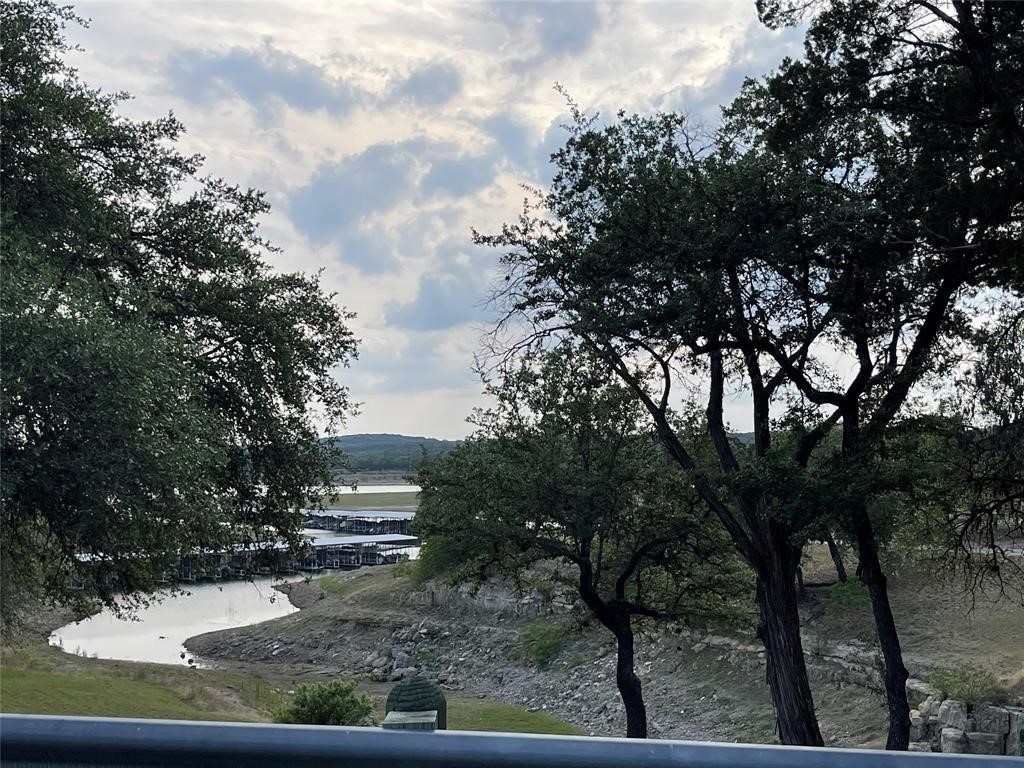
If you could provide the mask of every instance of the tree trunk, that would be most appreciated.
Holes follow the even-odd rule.
[[[823,746],[823,741],[818,725],[801,643],[795,577],[797,562],[796,550],[784,541],[775,541],[770,553],[770,564],[758,575],[756,600],[760,614],[758,635],[765,647],[767,668],[766,675],[776,713],[779,738],[782,743],[790,745]]]
[[[829,533],[826,540],[827,545],[837,573],[838,580],[841,582],[846,582],[848,577],[843,561],[841,552],[832,534]]]
[[[901,646],[887,592],[887,580],[880,563],[871,521],[864,512],[857,526],[857,537],[860,560],[859,575],[870,593],[877,634],[885,665],[884,677],[889,717],[889,728],[886,746],[887,750],[905,750],[909,747],[910,729],[910,709],[906,691],[907,670],[903,660]]]
[[[625,710],[627,722],[627,738],[647,738],[647,722],[646,709],[642,695],[641,683],[634,670],[634,637],[630,617],[625,616],[613,631],[617,641],[616,682]]]
[[[641,683],[634,670],[634,638],[630,614],[620,606],[611,605],[602,598],[594,587],[592,566],[588,560],[580,562],[579,594],[581,598],[601,624],[615,636],[617,649],[616,668],[616,683],[625,710],[627,722],[627,738],[647,738],[646,708],[643,700]]]

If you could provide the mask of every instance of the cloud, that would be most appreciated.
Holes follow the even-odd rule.
[[[453,243],[440,246],[441,265],[421,276],[416,297],[413,301],[402,304],[390,303],[385,314],[386,323],[398,327],[423,331],[437,331],[472,322],[483,322],[489,317],[485,304],[489,297],[488,291],[493,255],[489,250]]]
[[[482,126],[494,140],[496,145],[496,151],[499,151],[514,164],[521,167],[527,167],[533,158],[532,153],[533,145],[529,129],[526,124],[518,121],[505,113],[499,113],[486,118],[483,122]]]
[[[430,143],[420,139],[412,139],[403,142],[375,144],[358,154],[319,167],[310,182],[292,192],[288,202],[288,213],[294,225],[316,243],[327,242],[350,232],[352,227],[371,214],[389,209],[410,193],[417,158]]]
[[[436,62],[422,67],[413,71],[409,76],[397,83],[390,93],[387,102],[392,103],[410,102],[422,106],[439,106],[445,104],[461,92],[463,80],[462,75],[452,64]]]
[[[377,274],[396,270],[400,265],[390,239],[382,231],[375,231],[369,232],[360,231],[343,236],[340,242],[340,256],[343,263],[356,267],[366,274]]]
[[[478,385],[479,379],[473,368],[472,350],[467,350],[455,360],[448,359],[442,352],[448,341],[444,332],[411,333],[408,345],[400,349],[367,347],[360,350],[358,367],[351,370],[353,394],[358,400],[361,391],[372,392],[373,396],[389,393],[408,393],[428,389],[454,388]]]
[[[200,49],[186,49],[173,53],[168,60],[166,72],[178,94],[189,101],[203,104],[227,97],[238,97],[250,103],[266,118],[273,116],[278,105],[284,104],[303,111],[325,110],[336,116],[347,115],[360,101],[363,94],[343,80],[331,77],[323,68],[295,55],[278,50],[268,43],[258,48],[232,48],[225,52]]]
[[[514,29],[526,25],[533,29],[540,43],[543,53],[552,56],[583,53],[589,48],[601,23],[595,2],[554,2],[527,0],[516,2],[503,2],[499,0],[493,6],[497,18],[509,27]]]
[[[672,89],[655,100],[656,108],[667,111],[680,111],[709,123],[717,122],[721,108],[730,104],[738,95],[746,78],[760,78],[779,65],[785,56],[798,57],[802,54],[804,26],[783,28],[777,31],[769,30],[757,23],[752,23],[744,31],[741,37],[734,42],[731,48],[728,66],[711,71],[701,85],[685,85]]]
[[[453,197],[463,197],[473,194],[492,182],[495,175],[495,157],[491,154],[486,155],[452,158],[438,158],[432,161],[430,170],[423,179],[421,185],[422,191],[428,195],[446,194]]]

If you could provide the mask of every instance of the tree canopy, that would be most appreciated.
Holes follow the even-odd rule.
[[[496,407],[478,415],[479,432],[450,453],[427,461],[419,470],[420,506],[414,529],[457,578],[481,578],[491,567],[516,580],[541,561],[558,563],[555,576],[571,588],[590,614],[615,636],[618,651],[617,684],[626,709],[628,737],[646,737],[646,715],[639,681],[633,669],[635,619],[672,619],[702,626],[736,619],[749,588],[745,572],[726,539],[652,434],[637,402],[601,362],[570,344],[537,354],[493,386]]]
[[[2,5],[0,153],[0,241],[3,263],[2,531],[5,590],[41,585],[46,596],[60,601],[148,591],[184,551],[280,536],[297,543],[300,522],[294,508],[331,477],[318,438],[320,426],[338,425],[350,408],[348,393],[332,373],[355,356],[356,342],[347,326],[351,316],[321,289],[317,277],[273,271],[267,258],[275,251],[259,234],[258,219],[268,209],[261,193],[201,175],[202,158],[176,149],[184,127],[172,116],[139,123],[117,115],[125,94],[106,94],[88,87],[66,63],[65,25],[80,23],[70,10],[45,2]],[[86,583],[85,593],[68,594],[64,581],[72,575]],[[5,611],[19,604],[4,591]]]
[[[569,141],[553,158],[557,169],[549,190],[499,233],[477,238],[504,251],[505,281],[496,298],[508,313],[495,335],[499,364],[550,337],[575,338],[606,361],[647,409],[663,442],[757,574],[769,676],[783,742],[820,744],[798,633],[793,582],[802,542],[829,519],[843,522],[858,547],[861,577],[870,591],[886,667],[891,747],[906,748],[909,730],[906,673],[878,552],[889,522],[876,469],[884,442],[898,422],[929,408],[925,392],[960,363],[973,342],[980,299],[1005,305],[1019,299],[1021,286],[1020,52],[1024,47],[1020,8],[994,3],[954,3],[954,16],[927,2],[763,3],[764,17],[784,22],[811,6],[805,59],[785,62],[763,81],[748,81],[716,131],[698,131],[682,115],[619,116],[603,123],[575,108]],[[710,467],[673,423],[673,394],[706,403],[703,424],[717,451]],[[722,411],[726,392],[744,393],[754,426],[753,450],[740,453],[729,439]],[[833,496],[805,492],[812,487],[837,491]]]

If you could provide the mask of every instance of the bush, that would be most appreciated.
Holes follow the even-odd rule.
[[[559,655],[568,642],[568,630],[562,626],[542,623],[537,622],[524,631],[521,639],[527,657],[539,668],[544,668]]]
[[[823,601],[827,613],[835,615],[871,605],[870,596],[866,588],[861,582],[850,579],[844,582],[839,582],[831,586]]]
[[[929,679],[930,684],[942,692],[944,696],[964,702],[970,710],[980,704],[1001,702],[1007,694],[1005,686],[991,673],[977,666],[965,665],[955,669],[943,668],[937,669]]]
[[[418,559],[414,561],[415,565],[414,577],[417,583],[421,584],[431,579],[449,575],[453,570],[464,563],[458,544],[444,536],[432,536],[422,540]]]
[[[343,725],[350,726],[373,725],[373,704],[369,697],[354,690],[357,684],[355,680],[335,680],[327,683],[304,684],[299,687],[290,703],[276,710],[273,715],[274,722],[280,723],[324,725]]]

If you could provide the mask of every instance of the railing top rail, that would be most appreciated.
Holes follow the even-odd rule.
[[[929,754],[832,748],[793,747],[658,740],[636,740],[495,733],[390,731],[374,728],[333,727],[22,715],[0,715],[0,761],[6,766],[215,766],[225,768],[315,766],[374,768],[621,768],[922,768],[937,763],[959,768],[990,768],[1023,764],[1019,758]]]

